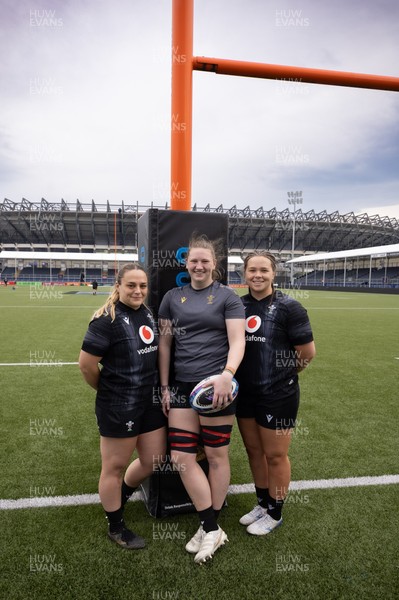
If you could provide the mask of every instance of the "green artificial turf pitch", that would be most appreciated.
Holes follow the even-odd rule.
[[[220,520],[231,541],[206,566],[196,566],[183,547],[197,527],[195,514],[156,520],[148,515],[142,502],[130,502],[126,510],[126,521],[148,540],[147,549],[136,552],[125,551],[107,541],[104,516],[100,505],[0,511],[2,538],[1,598],[125,599],[174,598],[181,600],[291,598],[300,599],[395,598],[398,591],[398,550],[397,485],[301,491],[291,495],[284,510],[284,525],[265,538],[250,537],[238,523],[238,518],[254,506],[253,494],[230,495]],[[59,364],[77,361],[82,339],[93,311],[103,303],[106,296],[64,293],[64,288],[48,290],[35,287],[0,288],[1,340],[0,363],[29,363],[25,366],[0,366],[1,390],[1,463],[0,498],[7,499],[96,493],[100,466],[97,429],[94,414],[94,392],[83,381],[77,366]],[[290,450],[293,481],[398,474],[399,296],[340,292],[293,290],[292,294],[309,310],[318,354],[309,368],[300,375],[302,395],[297,427]],[[232,485],[252,482],[241,439],[235,427],[231,447]],[[51,362],[54,366],[39,366],[40,361]]]

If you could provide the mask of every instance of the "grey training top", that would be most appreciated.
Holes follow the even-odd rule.
[[[217,282],[213,282],[209,287],[197,291],[189,285],[169,290],[164,296],[159,309],[159,317],[171,321],[175,343],[175,360],[174,365],[176,380],[184,382],[198,382],[204,378],[221,372],[226,365],[229,348],[225,319],[245,319],[245,313],[243,305],[240,299],[233,290]]]

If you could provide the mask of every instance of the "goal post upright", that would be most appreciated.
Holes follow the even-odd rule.
[[[194,0],[173,0],[172,9],[172,82],[171,115],[171,177],[170,192],[171,208],[175,210],[191,210],[192,136],[192,83],[193,61],[193,16]]]

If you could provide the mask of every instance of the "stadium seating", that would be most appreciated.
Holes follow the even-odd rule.
[[[238,285],[242,283],[242,278],[241,274],[237,271],[229,271],[228,276],[228,278],[229,284],[236,285]]]
[[[345,278],[343,269],[321,271],[311,271],[306,275],[296,276],[296,285],[323,286],[324,279],[324,286],[331,287],[342,287],[345,281],[345,286],[355,287],[368,286],[370,273],[368,268],[361,268],[357,270],[355,269],[347,270]],[[385,269],[375,268],[371,269],[371,287],[399,287],[399,267],[388,267],[386,273],[385,279]]]

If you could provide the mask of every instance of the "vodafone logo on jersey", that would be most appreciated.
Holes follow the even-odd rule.
[[[139,335],[142,341],[147,344],[151,344],[153,342],[154,338],[154,334],[153,330],[148,326],[144,325],[139,328]]]
[[[252,333],[256,332],[259,328],[261,324],[261,318],[256,315],[252,315],[254,316],[250,316],[246,319],[245,326],[246,332],[251,333]]]

